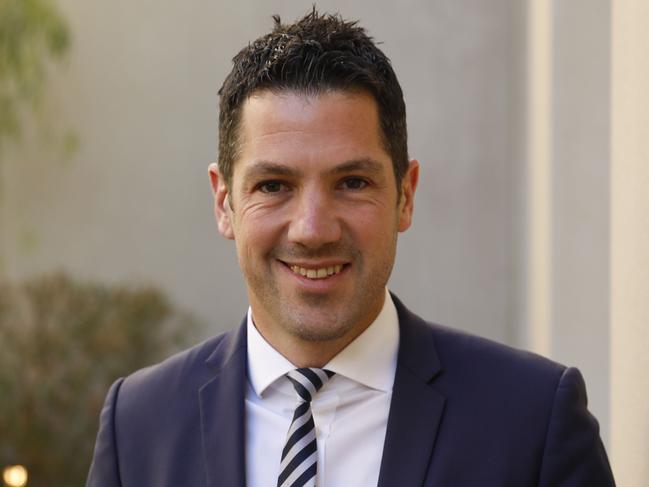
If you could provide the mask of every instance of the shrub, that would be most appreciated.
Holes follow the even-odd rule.
[[[0,467],[16,463],[25,465],[29,470],[29,486],[79,486],[84,484],[92,454],[100,410],[109,385],[117,378],[143,366],[153,363],[185,344],[197,329],[195,320],[185,313],[177,312],[162,292],[153,287],[114,286],[77,282],[62,273],[32,280],[20,285],[0,284]]]

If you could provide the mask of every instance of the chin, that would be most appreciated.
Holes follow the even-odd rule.
[[[296,314],[287,316],[300,316],[296,321],[293,317],[289,332],[303,341],[316,342],[324,342],[337,340],[342,338],[351,332],[358,321],[352,317],[343,318],[337,313],[328,310],[323,313],[323,309],[315,310],[307,308]]]
[[[294,330],[294,335],[304,342],[326,342],[338,340],[346,335],[350,329],[343,329],[339,327],[334,329],[325,327],[303,326]]]

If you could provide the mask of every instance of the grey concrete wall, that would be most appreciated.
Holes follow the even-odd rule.
[[[217,91],[237,49],[271,27],[270,15],[276,12],[290,20],[308,11],[311,2],[179,2],[128,1],[92,2],[60,1],[73,30],[74,44],[68,68],[54,78],[49,90],[52,119],[75,128],[82,144],[70,164],[57,164],[48,148],[32,147],[15,154],[15,163],[6,168],[10,199],[4,224],[8,274],[15,279],[61,268],[82,276],[111,281],[133,280],[154,282],[168,290],[178,303],[200,315],[214,332],[235,326],[243,315],[246,301],[232,243],[219,238],[214,225],[206,167],[216,157]],[[505,341],[515,340],[517,288],[515,277],[520,199],[522,114],[520,99],[524,78],[524,11],[516,0],[409,1],[318,2],[320,10],[341,11],[346,18],[359,18],[392,59],[407,97],[411,155],[423,163],[414,227],[401,240],[391,286],[416,311],[430,319]]]

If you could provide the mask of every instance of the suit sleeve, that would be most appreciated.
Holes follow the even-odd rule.
[[[95,446],[92,462],[86,484],[86,487],[121,487],[115,433],[115,414],[117,398],[123,379],[118,379],[111,387],[109,391],[100,415],[100,424]]]
[[[597,421],[588,410],[585,384],[581,374],[576,368],[567,368],[560,379],[556,390],[552,412],[548,427],[539,482],[539,487],[609,487],[615,484],[606,454],[599,435],[599,426]]]

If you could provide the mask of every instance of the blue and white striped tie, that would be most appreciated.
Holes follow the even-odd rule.
[[[335,374],[330,371],[317,368],[301,368],[288,372],[287,377],[292,383],[302,401],[296,408],[287,436],[286,442],[282,453],[278,483],[278,487],[315,487],[317,467],[317,448],[315,426],[311,412],[310,403],[314,395]]]

